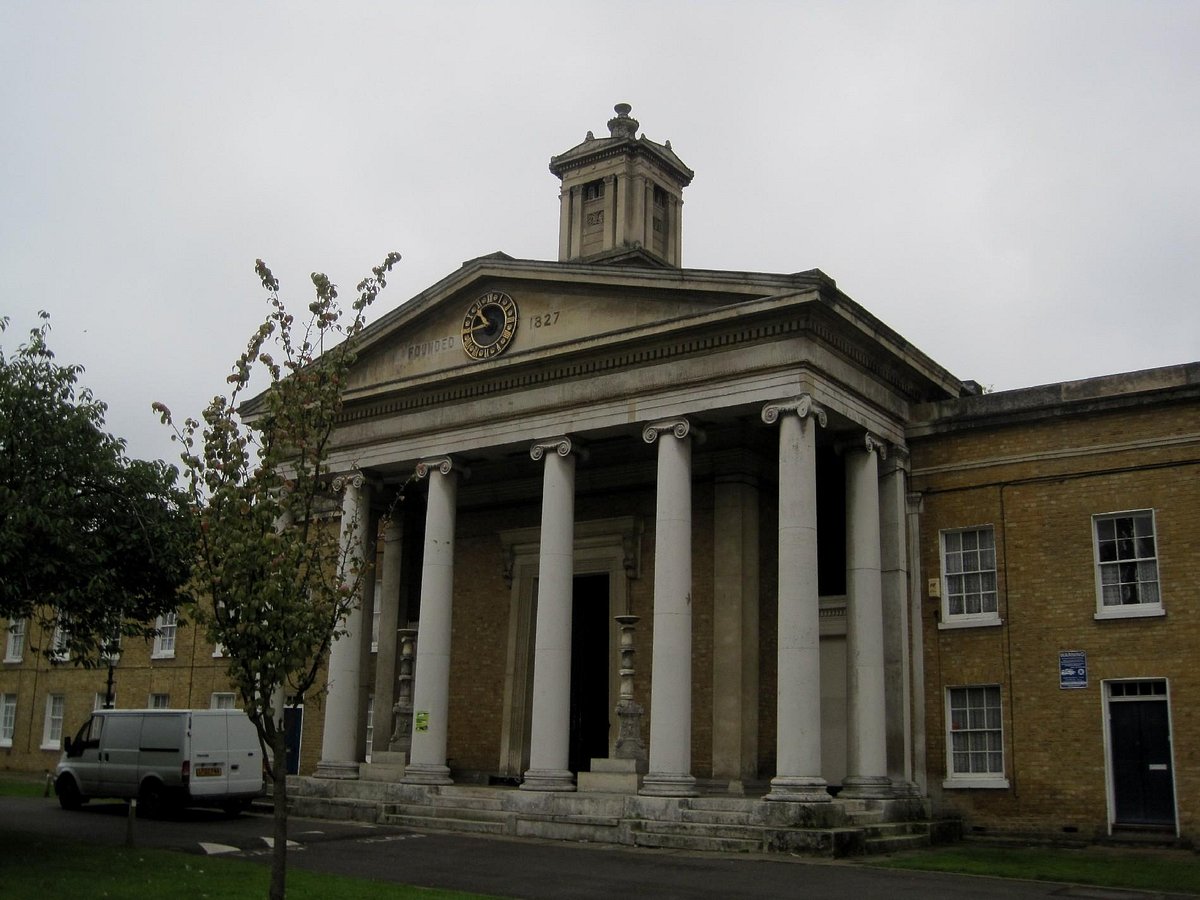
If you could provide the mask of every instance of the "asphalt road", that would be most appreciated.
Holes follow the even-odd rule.
[[[727,900],[758,898],[933,900],[1023,900],[1030,898],[1146,899],[1153,894],[986,878],[891,871],[844,863],[822,863],[788,857],[690,853],[518,839],[482,838],[292,817],[288,837],[294,844],[288,863],[293,867],[410,884],[483,893],[504,897],[603,900],[611,898],[721,898]],[[232,820],[214,811],[188,810],[163,820],[137,820],[134,833],[139,846],[268,861],[272,823],[270,815],[252,812]],[[127,826],[126,807],[122,803],[92,802],[76,813],[61,811],[53,799],[0,798],[0,827],[114,846],[124,844]]]

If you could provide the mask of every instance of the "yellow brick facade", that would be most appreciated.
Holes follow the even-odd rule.
[[[1200,720],[1195,708],[1200,682],[1200,542],[1194,520],[1200,505],[1200,404],[1151,398],[1137,404],[1080,410],[1067,402],[1042,409],[1043,418],[971,426],[970,422],[912,440],[912,489],[920,495],[920,563],[925,595],[920,604],[926,690],[924,721],[930,795],[945,808],[963,813],[971,829],[1105,835],[1122,824],[1114,811],[1112,753],[1106,742],[1109,712],[1108,681],[1139,678],[1164,683],[1169,707],[1175,812],[1180,836],[1194,841],[1200,833]],[[1153,510],[1162,616],[1098,619],[1093,516],[1112,512]],[[999,685],[1002,705],[1005,788],[944,787],[947,776],[947,690],[966,685]],[[942,628],[943,606],[928,584],[943,577],[939,534],[944,530],[990,525],[995,534],[999,624],[968,628]],[[1059,653],[1084,651],[1087,663],[1087,688],[1060,687]]]
[[[71,736],[93,709],[103,701],[107,690],[108,666],[88,669],[53,661],[47,652],[51,637],[32,625],[28,626],[19,659],[6,657],[0,665],[0,693],[16,698],[12,742],[0,747],[0,768],[27,771],[53,770],[59,759],[59,748],[46,741],[48,697],[60,694],[65,702],[61,736]],[[213,657],[213,648],[197,628],[185,624],[177,626],[174,655],[155,656],[153,642],[125,638],[113,666],[113,691],[116,707],[139,708],[150,706],[152,695],[166,695],[165,702],[173,708],[208,708],[213,702],[213,694],[231,692],[222,657]],[[7,651],[9,622],[1,620]]]

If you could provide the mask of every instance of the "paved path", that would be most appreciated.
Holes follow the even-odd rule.
[[[290,823],[291,867],[506,897],[555,900],[609,900],[615,898],[758,900],[762,898],[932,900],[1031,900],[1035,898],[1077,898],[1081,900],[1147,899],[1153,894],[974,877],[891,871],[844,863],[823,863],[789,857],[676,852],[545,841],[471,837],[292,817]],[[166,820],[136,822],[138,845],[263,860],[270,858],[271,816],[252,812],[233,820],[211,811],[190,810]],[[61,811],[53,799],[0,798],[0,827],[115,846],[124,843],[127,823],[124,803],[91,803],[75,814]]]

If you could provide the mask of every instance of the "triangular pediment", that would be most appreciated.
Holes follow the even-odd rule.
[[[467,378],[493,367],[577,352],[651,330],[669,331],[717,309],[805,289],[816,292],[823,277],[814,272],[788,276],[764,276],[675,269],[649,264],[634,254],[586,264],[517,260],[500,252],[473,259],[441,282],[384,315],[364,332],[359,357],[349,380],[348,399],[394,390],[440,378]],[[505,308],[491,312],[497,325],[512,325],[511,336],[489,334],[494,343],[482,349],[472,341],[472,325],[484,336],[489,324],[479,306],[503,295]]]

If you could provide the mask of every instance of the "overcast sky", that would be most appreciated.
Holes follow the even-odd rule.
[[[956,375],[1002,389],[1200,360],[1200,2],[702,2],[490,3],[0,1],[0,313],[13,321],[0,343],[11,353],[44,308],[53,315],[51,345],[61,361],[85,365],[84,381],[109,405],[108,426],[140,458],[177,456],[149,405],[162,400],[180,417],[201,411],[267,308],[252,265],[265,258],[300,309],[311,295],[308,272],[323,270],[350,295],[355,282],[392,249],[404,256],[372,318],[410,298],[469,259],[500,249],[518,258],[553,259],[557,255],[558,187],[547,160],[604,127],[616,102],[629,101],[645,135],[671,145],[697,175],[685,194],[683,256],[687,267],[784,272],[821,268],[847,293]]]

